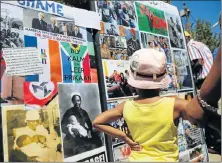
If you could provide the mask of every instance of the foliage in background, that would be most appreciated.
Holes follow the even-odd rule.
[[[220,38],[219,34],[214,33],[212,32],[212,28],[211,23],[210,23],[206,21],[201,20],[197,20],[196,26],[195,27],[192,32],[192,37],[193,35],[194,40],[199,41],[207,45],[212,52],[216,49],[215,48],[219,47],[220,42]]]

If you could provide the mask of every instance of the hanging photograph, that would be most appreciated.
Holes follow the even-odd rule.
[[[189,67],[189,63],[188,55],[186,51],[174,50],[173,51],[174,58],[176,77],[177,75],[178,88],[181,89],[192,89],[192,82],[191,75]]]
[[[2,48],[15,48],[24,47],[24,42],[23,23],[23,8],[22,8],[8,4],[3,3],[1,2],[1,43]]]
[[[59,104],[61,121],[63,142],[64,153],[65,161],[78,161],[85,158],[90,157],[104,151],[105,150],[104,141],[104,134],[100,132],[95,130],[92,126],[92,122],[99,113],[100,115],[101,111],[99,94],[98,85],[96,84],[58,84],[59,94]]]
[[[2,3],[1,1],[1,30],[0,28],[1,34],[1,38],[0,43],[2,48],[20,48],[24,47],[23,16],[23,8],[22,8],[8,4]],[[23,104],[24,102],[23,83],[26,79],[22,76],[7,76],[6,73],[6,63],[4,60],[2,52],[0,56],[1,57],[0,82],[0,98],[0,104],[8,105],[17,104]]]
[[[120,34],[118,25],[114,23],[110,24],[112,23],[104,23],[104,30],[106,35],[108,35],[119,36]]]
[[[10,106],[6,106],[2,108],[3,119],[2,124],[3,122],[4,152],[4,161],[7,162],[63,162],[63,153],[62,144],[59,115],[58,101],[57,97],[46,106],[40,109],[25,110],[23,105]]]
[[[141,48],[140,45],[139,32],[131,28],[132,29],[129,29],[125,28],[126,37],[127,45],[127,53],[129,57],[133,55],[133,53]]]
[[[172,15],[168,13],[165,13],[165,14],[167,21],[169,33],[171,47],[174,48],[185,49],[185,43],[183,30],[181,22],[180,17]]]
[[[142,33],[141,31],[141,36],[143,48],[153,48],[160,51],[160,52],[164,52],[166,56],[167,60],[168,65],[169,64],[172,63],[172,59],[171,52],[169,44],[169,41],[167,37],[157,36],[146,33]]]
[[[143,4],[143,2],[135,2],[136,10],[138,18],[138,22],[139,30],[146,32],[147,32],[155,34],[159,34],[164,36],[168,36],[167,25],[164,15],[164,12],[160,10],[153,8],[147,5]]]
[[[129,70],[129,61],[110,60],[103,60],[103,69],[106,85],[107,94],[108,98],[116,98],[125,97],[134,96],[137,94],[135,89],[128,84]]]
[[[25,35],[32,36],[54,40],[68,42],[70,42],[74,44],[86,44],[87,37],[86,30],[87,29],[78,26],[74,24],[74,20],[67,19],[62,17],[58,17],[51,14],[41,12],[41,11],[32,10],[28,9],[24,9],[24,25]]]
[[[110,23],[116,23],[119,25],[121,25],[127,27],[135,28],[137,27],[135,11],[133,6],[133,2],[127,1],[98,1],[97,4],[97,10],[101,15],[101,19],[103,22]]]
[[[111,58],[108,59],[117,60],[129,60],[129,58],[127,54],[127,49],[122,49],[117,48],[113,49],[109,49],[110,54]]]
[[[122,131],[123,132],[127,135],[131,135],[130,134],[127,124],[122,116],[121,118],[115,121],[110,123],[111,126]],[[115,108],[115,107],[121,103],[123,102],[118,101],[115,101],[107,103],[107,106],[108,110],[111,109]],[[120,144],[124,143],[124,141],[118,138],[112,137],[112,145]]]

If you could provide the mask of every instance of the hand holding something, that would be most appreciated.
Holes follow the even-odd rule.
[[[142,146],[140,145],[138,144],[140,143],[137,143],[132,140],[128,137],[127,137],[123,140],[130,146],[131,150],[136,151],[141,151],[142,150]]]

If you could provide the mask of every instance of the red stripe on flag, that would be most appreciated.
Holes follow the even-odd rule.
[[[83,69],[84,73],[84,83],[91,83],[91,79],[90,81],[91,77],[90,72],[90,63],[89,54],[87,54],[83,62],[83,67],[84,71]]]

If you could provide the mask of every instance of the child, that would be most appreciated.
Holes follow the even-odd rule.
[[[132,151],[129,158],[129,161],[155,162],[174,162],[179,161],[179,151],[177,143],[177,127],[180,116],[185,120],[189,120],[192,124],[199,122],[203,119],[204,111],[199,107],[192,107],[189,102],[185,100],[159,96],[160,89],[167,88],[171,81],[170,77],[166,74],[166,58],[165,54],[154,49],[140,49],[134,53],[130,61],[130,73],[128,83],[133,87],[137,89],[138,97],[132,100],[128,100],[114,108],[102,113],[94,120],[93,125],[96,128],[114,137],[117,137],[123,140],[130,146]],[[132,138],[128,137],[124,132],[107,125],[105,125],[122,117],[125,119]]]
[[[82,127],[79,123],[74,115],[71,115],[69,118],[69,123],[71,123],[67,125],[69,131],[74,138],[75,136],[72,130],[73,129],[77,129],[80,135],[80,137],[87,137],[88,136],[87,131],[87,130]]]

